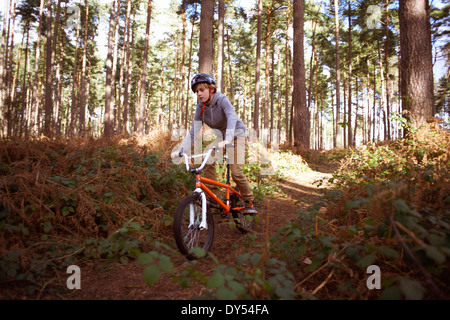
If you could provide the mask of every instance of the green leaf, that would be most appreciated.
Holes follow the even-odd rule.
[[[345,203],[344,208],[347,209],[358,208],[370,202],[370,199],[363,198],[359,198],[355,200],[350,200]]]
[[[250,253],[246,252],[248,253],[245,253],[241,255],[236,258],[236,263],[237,265],[241,265],[248,261],[248,260],[250,257]]]
[[[210,289],[216,288],[223,287],[224,283],[225,283],[224,278],[224,277],[220,272],[216,272],[213,276],[208,279],[207,286]]]
[[[70,206],[66,206],[62,208],[62,215],[65,216],[69,215],[69,214],[74,212],[74,208]]]
[[[217,290],[217,296],[219,300],[235,300],[237,299],[237,295],[232,291],[230,289],[223,287]]]
[[[401,298],[401,291],[399,286],[392,286],[387,288],[386,288],[380,296],[380,299],[383,300],[400,300]]]
[[[275,292],[280,298],[288,300],[291,300],[295,298],[295,291],[288,287],[278,287],[275,291]]]
[[[164,255],[162,255],[158,258],[160,258],[159,262],[159,266],[161,269],[163,271],[170,274],[174,273],[174,269],[173,264],[169,257]]]
[[[195,248],[190,249],[189,253],[193,255],[197,258],[203,258],[206,254],[205,250],[202,249],[198,247],[193,247]]]
[[[397,251],[393,249],[386,246],[382,246],[378,248],[378,251],[385,256],[391,258],[395,259],[399,257],[399,255]]]
[[[137,260],[137,264],[142,265],[150,264],[153,263],[153,259],[149,254],[145,253],[144,253],[140,255],[139,256]]]
[[[147,286],[149,286],[155,283],[160,279],[161,273],[159,267],[154,265],[150,265],[152,266],[148,266],[143,272],[143,277],[145,282]]]
[[[52,224],[49,222],[47,222],[43,225],[44,233],[46,233],[50,232],[52,228]]]
[[[131,227],[135,230],[140,231],[141,229],[141,225],[138,225],[140,224],[134,222],[130,222],[129,225]]]
[[[406,204],[405,200],[401,199],[397,199],[392,202],[392,203],[395,210],[400,213],[409,213],[411,210],[407,204]]]
[[[236,281],[229,281],[228,284],[233,291],[239,296],[244,294],[245,292],[245,287],[240,283]]]
[[[368,266],[373,264],[376,260],[376,256],[374,254],[370,254],[368,255],[367,255],[357,262],[357,266],[361,267],[359,268],[364,268],[368,267]]]
[[[255,253],[255,255],[254,253],[250,259],[251,262],[253,266],[255,266],[259,263],[261,258],[261,254],[259,253]]]
[[[400,287],[401,291],[405,296],[407,299],[414,300],[419,300],[423,298],[424,289],[420,283],[416,281],[408,279],[409,278],[402,277],[400,280]]]
[[[427,256],[429,257],[439,264],[442,264],[446,259],[445,255],[440,252],[436,247],[432,246],[428,246],[425,250]]]

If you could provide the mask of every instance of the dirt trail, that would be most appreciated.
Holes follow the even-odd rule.
[[[143,267],[131,262],[126,265],[112,264],[108,266],[98,264],[84,267],[81,271],[81,290],[73,290],[58,296],[64,299],[110,300],[134,299],[157,300],[178,300],[189,299],[202,293],[203,287],[195,285],[183,290],[178,283],[172,281],[173,275],[162,274],[161,279],[155,284],[151,286],[145,286],[142,275]],[[257,235],[256,244],[264,245],[266,238],[266,219],[269,218],[269,224],[268,235],[274,234],[280,226],[285,225],[287,220],[295,219],[297,212],[302,204],[295,204],[301,198],[311,199],[321,195],[333,168],[316,166],[317,171],[306,172],[296,177],[289,177],[279,185],[284,194],[276,194],[258,203],[258,208],[260,220],[255,229]],[[226,264],[232,265],[237,257],[247,250],[245,245],[247,240],[239,231],[230,229],[228,220],[216,215],[215,219],[216,227],[214,243],[211,252],[220,261]],[[211,272],[215,265],[209,258],[198,260],[197,269],[202,272]],[[172,257],[176,273],[182,272],[185,257]],[[324,183],[319,187],[315,182],[323,179]],[[61,279],[66,279],[68,275],[61,275]]]

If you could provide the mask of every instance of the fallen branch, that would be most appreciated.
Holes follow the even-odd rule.
[[[334,272],[334,269],[333,269],[324,281],[312,292],[312,295],[315,295],[319,290],[323,288],[332,276]]]

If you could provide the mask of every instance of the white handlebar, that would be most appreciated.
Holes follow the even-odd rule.
[[[179,154],[181,155],[179,156],[184,156],[185,160],[186,167],[187,171],[190,171],[191,167],[190,169],[189,161],[190,159],[197,158],[201,157],[206,156],[201,165],[199,166],[201,167],[195,168],[199,171],[203,169],[206,164],[208,160],[211,155],[212,151],[218,147],[216,146],[210,148],[206,153],[190,156],[183,152]]]
[[[209,159],[213,150],[218,150],[218,146],[213,146],[205,153],[190,156],[183,152],[180,152],[180,157],[183,157],[184,155],[187,172],[188,171],[192,170],[191,169],[189,162],[190,159],[197,158],[205,156],[205,158],[200,166],[196,168],[195,167],[196,171],[201,171],[204,167]],[[234,144],[230,144],[226,146],[233,146],[234,148]],[[228,156],[224,156],[225,158]]]

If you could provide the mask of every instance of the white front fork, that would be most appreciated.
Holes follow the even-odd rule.
[[[200,230],[207,229],[208,229],[206,218],[207,216],[207,205],[206,196],[203,191],[199,188],[198,188],[194,191],[200,194],[202,201],[201,200],[202,206],[202,220],[200,226],[199,225]],[[194,204],[190,203],[190,222],[189,227],[193,226],[195,223],[195,211]]]

